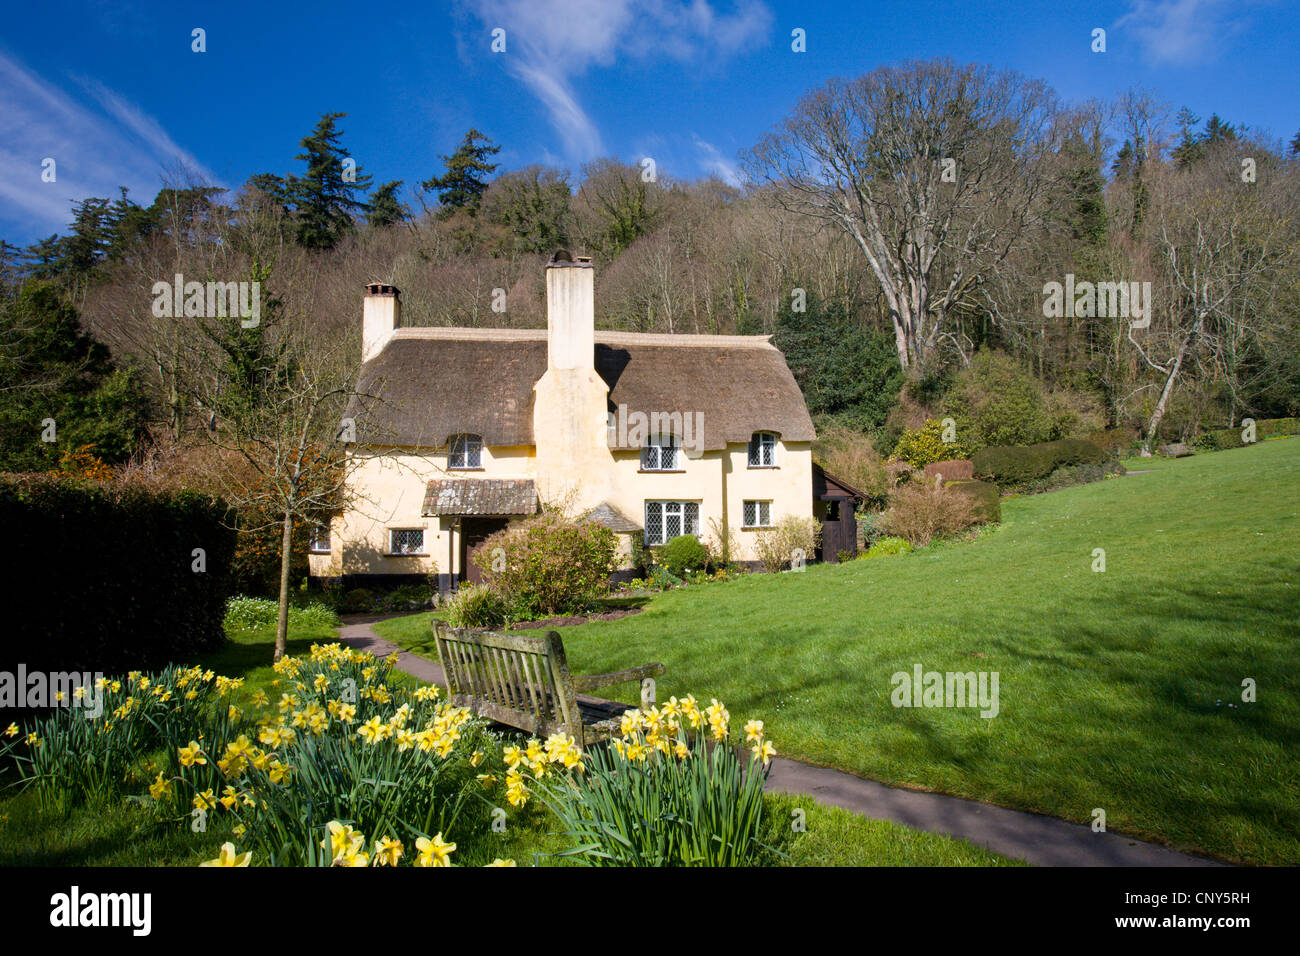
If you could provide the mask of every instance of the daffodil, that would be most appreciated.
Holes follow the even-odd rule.
[[[332,858],[336,859],[350,849],[353,849],[364,842],[364,836],[352,827],[337,821],[332,821],[327,825],[328,835],[320,844],[324,849],[328,845]]]
[[[171,794],[172,790],[172,784],[170,780],[165,779],[163,775],[159,773],[154,782],[149,785],[149,792],[152,798],[156,800],[161,800]]]
[[[181,765],[185,767],[189,767],[193,765],[206,765],[207,761],[198,742],[191,740],[186,747],[178,748],[178,753]]]
[[[496,858],[492,863],[485,865],[488,867],[516,867],[516,862],[512,859],[506,859]]]
[[[401,842],[391,838],[384,838],[375,842],[374,851],[374,866],[397,866],[403,851],[403,846]]]
[[[456,850],[456,844],[444,842],[441,831],[432,839],[421,837],[416,840],[417,857],[414,865],[418,867],[450,867],[450,854]]]
[[[233,843],[228,842],[222,845],[218,857],[214,860],[206,861],[199,864],[200,867],[249,867],[252,853],[248,851],[242,854],[237,854]]]

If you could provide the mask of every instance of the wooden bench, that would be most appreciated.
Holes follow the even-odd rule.
[[[622,716],[631,706],[585,695],[585,691],[632,682],[641,682],[641,709],[647,709],[655,704],[654,678],[665,673],[662,663],[652,663],[608,674],[580,676],[571,675],[560,635],[553,630],[540,637],[518,636],[448,627],[445,622],[434,620],[433,625],[437,653],[445,675],[448,697],[454,705],[468,707],[475,713],[542,738],[563,731],[584,747],[609,738],[617,732]]]

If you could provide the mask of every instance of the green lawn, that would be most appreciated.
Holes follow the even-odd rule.
[[[737,718],[762,717],[782,753],[894,784],[936,790],[1088,823],[1094,808],[1105,808],[1108,828],[1232,860],[1300,864],[1300,652],[1297,587],[1300,576],[1300,438],[1175,461],[1130,462],[1151,472],[1003,502],[1004,526],[968,544],[952,544],[908,555],[688,588],[664,594],[633,618],[564,629],[566,649],[575,672],[603,672],[655,660],[667,665],[658,693],[719,697]],[[928,671],[998,671],[1001,713],[992,720],[962,709],[901,709],[891,706],[891,675],[917,665]],[[384,622],[376,630],[411,647],[428,639],[428,614]],[[1256,681],[1258,702],[1241,703],[1244,678]],[[1105,549],[1106,572],[1092,572],[1096,548]]]

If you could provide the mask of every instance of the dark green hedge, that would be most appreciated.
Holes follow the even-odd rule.
[[[1195,446],[1205,450],[1221,450],[1244,447],[1248,444],[1242,441],[1242,425],[1235,427],[1209,430],[1195,439]],[[1283,436],[1300,435],[1300,419],[1295,418],[1257,419],[1256,426],[1256,442]]]
[[[235,540],[223,501],[192,492],[163,493],[38,476],[0,475],[0,523],[9,553],[5,578],[7,626],[0,644],[0,669],[12,672],[20,661],[30,670],[121,672],[130,669],[154,669],[220,646],[226,640],[222,626]],[[193,552],[200,547],[205,552],[206,570],[195,572]]]
[[[972,498],[975,505],[976,513],[982,523],[999,523],[1001,519],[1000,508],[1000,494],[998,486],[990,482],[971,480],[945,481],[944,485]]]
[[[1045,478],[1059,467],[1078,464],[1104,464],[1109,457],[1105,451],[1095,444],[1086,440],[1070,438],[1026,446],[991,446],[980,450],[971,457],[976,478],[995,481],[1000,485],[1016,485]]]
[[[1261,419],[1257,424],[1257,437],[1261,439],[1280,436],[1300,435],[1300,419],[1296,418]]]

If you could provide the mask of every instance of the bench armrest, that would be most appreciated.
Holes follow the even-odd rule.
[[[652,663],[607,674],[580,676],[574,676],[572,679],[575,692],[584,692],[604,687],[633,682],[639,682],[645,678],[661,676],[666,670],[662,663]]]

